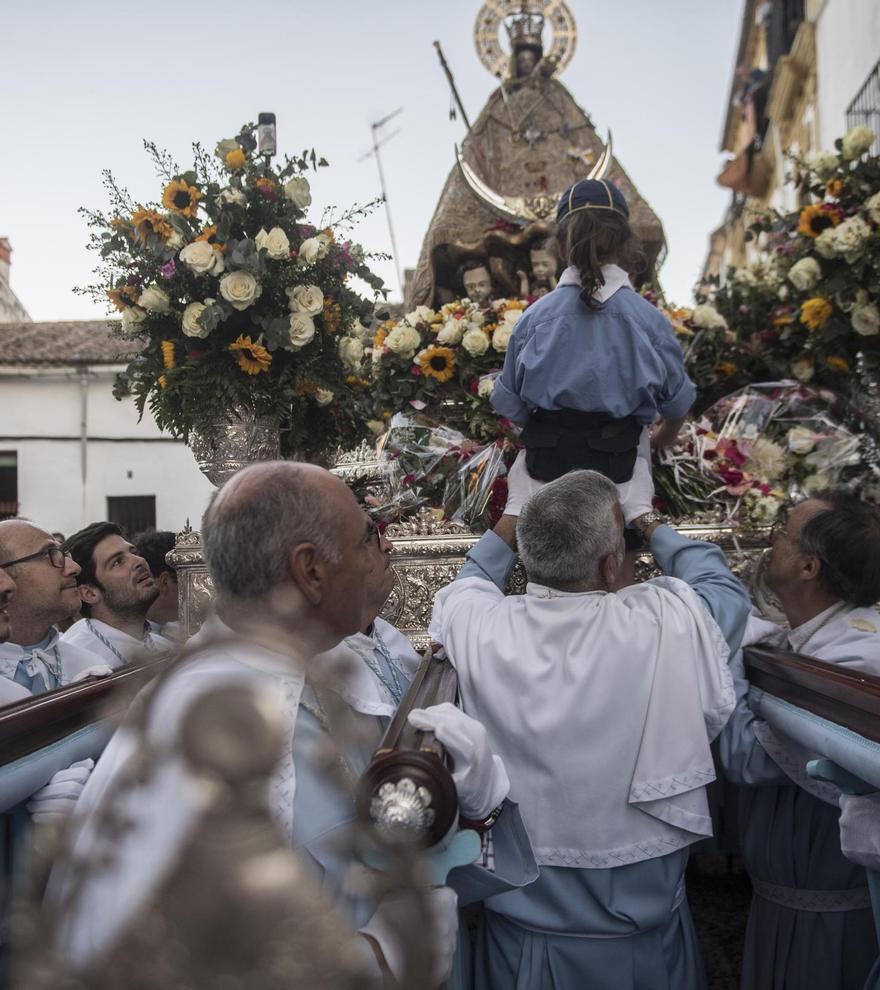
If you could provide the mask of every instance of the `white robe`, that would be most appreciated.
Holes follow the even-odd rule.
[[[66,686],[90,675],[103,675],[110,672],[103,656],[85,646],[67,642],[56,627],[52,626],[48,644],[32,654],[30,674],[41,673],[48,685],[52,679],[50,673],[55,667],[55,649],[57,649],[61,667],[61,686]],[[0,677],[5,682],[0,689],[0,704],[8,704],[31,695],[30,691],[13,681],[17,667],[25,654],[31,651],[23,646],[10,642],[0,643]]]
[[[152,649],[148,648],[143,640],[139,640],[108,624],[96,619],[80,619],[69,628],[62,636],[62,642],[92,653],[112,668],[117,669],[127,663],[148,659],[152,655],[166,652],[174,647],[174,643],[151,629],[150,634]],[[87,620],[116,649],[116,653],[105,645],[88,627]]]

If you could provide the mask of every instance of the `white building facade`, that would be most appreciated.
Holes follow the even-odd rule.
[[[189,448],[160,431],[147,410],[140,423],[132,399],[116,400],[112,393],[114,377],[126,365],[119,349],[126,344],[109,333],[107,321],[70,323],[0,323],[0,517],[21,516],[48,530],[68,535],[90,522],[109,519],[120,524],[129,537],[147,527],[179,531],[190,519],[196,529],[213,487],[198,469]]]

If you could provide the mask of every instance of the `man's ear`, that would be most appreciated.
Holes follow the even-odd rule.
[[[173,581],[176,587],[176,580],[175,575],[168,571],[162,571],[156,580],[161,593],[165,593]]]
[[[606,591],[611,591],[616,582],[618,572],[620,565],[616,554],[610,552],[601,559],[599,571],[599,576],[603,586]]]
[[[804,562],[801,569],[802,576],[804,580],[813,581],[817,580],[821,571],[822,563],[818,557],[811,555],[804,554]]]
[[[326,583],[327,579],[326,564],[314,545],[310,543],[301,543],[292,548],[288,557],[288,567],[291,579],[312,606],[318,606],[321,602],[327,587]]]
[[[101,603],[102,599],[102,595],[99,589],[94,586],[87,584],[78,585],[79,596],[82,603],[90,607]]]

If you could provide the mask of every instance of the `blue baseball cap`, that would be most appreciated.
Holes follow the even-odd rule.
[[[556,222],[559,223],[572,213],[585,209],[601,209],[613,211],[629,219],[629,209],[624,196],[616,186],[607,180],[584,179],[577,182],[564,192],[557,207]]]

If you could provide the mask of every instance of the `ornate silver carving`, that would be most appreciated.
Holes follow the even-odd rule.
[[[381,830],[392,835],[405,835],[426,830],[434,823],[435,813],[431,806],[431,793],[426,787],[418,787],[409,777],[403,777],[395,783],[386,783],[381,786],[377,796],[370,801],[370,817],[374,824]]]
[[[219,487],[230,477],[247,464],[254,461],[278,459],[280,455],[279,423],[274,417],[266,416],[256,417],[252,411],[242,408],[229,411],[229,420],[219,417],[211,427],[202,433],[193,432],[188,441],[199,468],[214,485]]]

